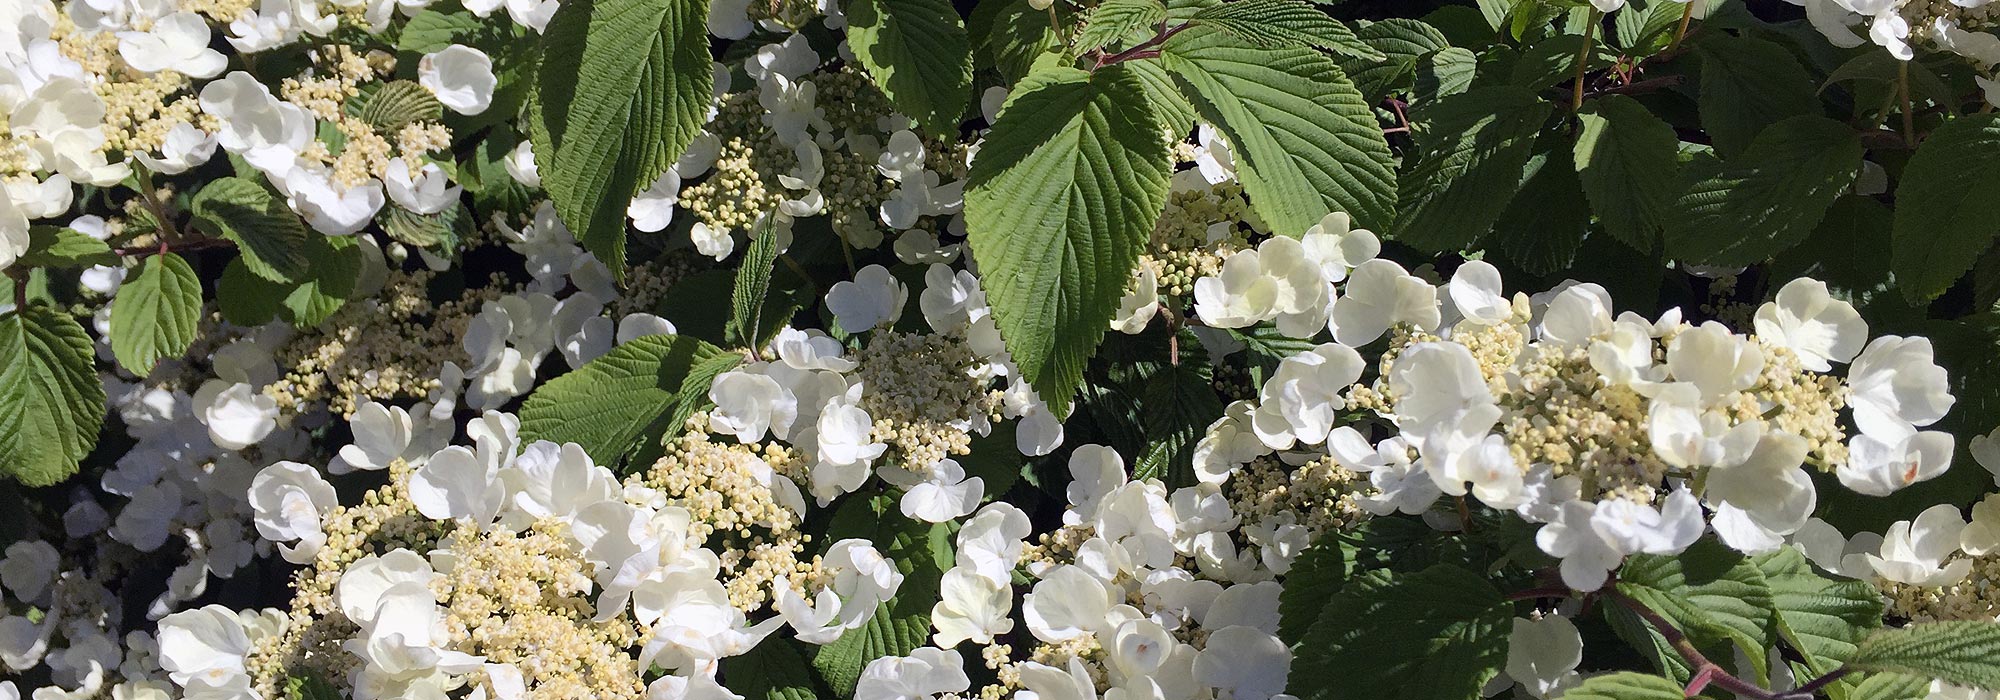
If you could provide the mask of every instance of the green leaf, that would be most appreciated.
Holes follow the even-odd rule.
[[[1195,109],[1183,95],[1164,65],[1158,61],[1130,61],[1121,64],[1142,86],[1162,132],[1171,135],[1177,140],[1185,137],[1193,130],[1197,115]]]
[[[1758,564],[1771,591],[1777,631],[1788,645],[1799,652],[1807,667],[1816,675],[1830,673],[1854,653],[1857,644],[1868,632],[1881,626],[1883,604],[1880,593],[1869,583],[1853,580],[1839,581],[1820,576],[1798,550],[1788,547],[1758,558]]]
[[[1372,111],[1335,62],[1309,49],[1265,49],[1247,46],[1219,32],[1191,29],[1172,38],[1163,51],[1163,62],[1202,117],[1217,126],[1231,144],[1241,182],[1259,216],[1278,234],[1297,237],[1331,211],[1348,212],[1361,227],[1379,227],[1393,218],[1394,203],[1387,197],[1395,182],[1394,163]]]
[[[1640,555],[1628,558],[1618,572],[1617,590],[1674,623],[1698,642],[1707,639],[1727,639],[1750,660],[1749,666],[1761,675],[1766,672],[1765,655],[1778,638],[1774,626],[1773,595],[1756,560],[1750,559],[1712,540],[1702,540],[1678,556]]]
[[[706,28],[708,0],[567,0],[552,16],[542,40],[543,53],[537,78],[538,101],[530,120],[535,155],[544,184],[559,214],[581,244],[605,263],[621,283],[625,273],[625,212],[630,199],[674,163],[703,126],[713,100],[713,79]]]
[[[41,225],[29,227],[28,246],[14,263],[23,267],[78,268],[93,265],[115,266],[119,264],[119,258],[106,243],[70,228]]]
[[[217,284],[216,294],[217,306],[225,321],[241,326],[252,327],[267,323],[280,316],[284,301],[290,290],[283,285],[259,277],[250,271],[241,257],[228,262]]]
[[[1630,8],[1615,15],[1615,25],[1613,37],[1617,45],[1637,54],[1649,54],[1668,45],[1684,11],[1691,10],[1691,4],[1662,0],[1655,0],[1641,9]],[[1703,14],[1698,8],[1695,12],[1695,19]]]
[[[420,214],[395,206],[385,206],[376,221],[391,239],[413,246],[445,251],[456,250],[458,243],[473,234],[472,214],[461,204],[456,203],[435,214]]]
[[[1502,213],[1491,231],[1480,243],[1485,247],[1496,249],[1508,260],[1534,275],[1549,275],[1570,267],[1577,257],[1589,229],[1590,211],[1576,171],[1570,166],[1559,137],[1544,137],[1546,149],[1534,154],[1525,167],[1526,174],[1514,199]]]
[[[1134,463],[1132,479],[1160,478],[1172,489],[1196,483],[1192,460],[1194,449],[1210,424],[1223,413],[1224,405],[1212,387],[1208,362],[1195,363],[1184,358],[1182,364],[1168,367],[1148,380],[1140,404],[1144,409],[1147,448]],[[1183,346],[1199,343],[1190,334],[1182,340]]]
[[[477,33],[486,25],[483,20],[466,12],[442,12],[426,8],[410,18],[396,38],[396,47],[398,51],[420,55],[439,51],[455,43],[464,43],[463,38]]]
[[[1081,54],[1111,46],[1140,30],[1159,26],[1167,17],[1166,7],[1158,0],[1106,0],[1091,10],[1072,47],[1076,53]]]
[[[110,309],[110,339],[114,355],[120,365],[134,375],[147,376],[159,360],[182,356],[195,338],[203,301],[201,283],[191,266],[180,255],[170,252],[147,257],[140,265],[137,274],[120,287]]]
[[[1654,675],[1630,672],[1618,672],[1587,678],[1581,683],[1562,692],[1561,700],[1684,700],[1686,694],[1680,684],[1666,678]]]
[[[1723,163],[1722,171],[1695,183],[1674,205],[1679,212],[1666,221],[1667,252],[1677,259],[1704,264],[1743,265],[1762,261],[1807,239],[1819,224],[1830,206],[1853,181],[1865,150],[1856,135],[1848,126],[1819,116],[1801,116],[1785,120],[1760,134],[1744,153]]]
[[[1513,66],[1509,76],[1509,83],[1537,91],[1545,90],[1558,85],[1574,85],[1577,54],[1583,49],[1584,41],[1582,35],[1560,34],[1538,41],[1524,51]],[[1594,51],[1587,55],[1587,65],[1593,70],[1610,66],[1610,57]]]
[[[524,441],[547,440],[558,443],[578,443],[598,464],[614,464],[654,422],[671,411],[698,366],[731,354],[705,342],[686,336],[657,335],[637,338],[620,345],[608,353],[540,386],[521,407],[521,433]],[[709,384],[702,382],[699,387],[705,393]]]
[[[854,0],[846,4],[848,42],[854,54],[898,111],[911,117],[933,136],[955,138],[971,94],[971,48],[965,27],[952,4],[946,0]]]
[[[2000,218],[1993,215],[1993,194],[2000,191],[2000,113],[1955,118],[1933,132],[1910,159],[1896,191],[1892,268],[1907,300],[1924,303],[1947,290],[2000,235]]]
[[[306,256],[310,263],[306,276],[286,292],[282,300],[281,315],[300,328],[316,326],[341,308],[355,292],[365,257],[360,245],[349,238],[314,236],[307,238]]]
[[[1419,248],[1435,252],[1459,249],[1472,243],[1489,229],[1520,186],[1536,134],[1549,114],[1550,106],[1522,87],[1482,87],[1433,102],[1413,116],[1418,149],[1414,166],[1402,176],[1399,192],[1399,210],[1392,237]]]
[[[420,121],[434,121],[443,118],[443,106],[430,91],[412,80],[396,80],[382,84],[354,108],[358,117],[380,132],[392,134],[406,125]]]
[[[1009,84],[1026,76],[1039,56],[1062,50],[1062,42],[1051,28],[1049,13],[1032,7],[1027,0],[987,0],[976,5],[968,21],[969,31],[974,38],[975,47],[998,71]]]
[[[0,315],[0,472],[33,488],[59,483],[77,471],[78,462],[95,448],[105,413],[106,394],[94,366],[94,347],[89,335],[73,318],[40,302]]]
[[[1575,145],[1574,162],[1584,193],[1599,222],[1610,235],[1642,252],[1652,251],[1678,187],[1678,137],[1671,127],[1631,97],[1611,95],[1588,102],[1578,115],[1582,125]]]
[[[1290,692],[1305,700],[1331,700],[1335,698],[1372,698],[1380,700],[1426,700],[1479,697],[1479,689],[1497,674],[1506,660],[1513,607],[1484,575],[1445,563],[1411,574],[1376,571],[1357,577],[1331,599],[1296,651],[1295,667],[1316,671],[1292,677]]]
[[[1763,129],[1792,116],[1821,114],[1814,82],[1794,56],[1780,45],[1760,39],[1709,31],[1693,42],[1696,53],[1703,59],[1698,104],[1702,127],[1708,131],[1718,152],[1726,158],[1744,152]]]
[[[761,338],[756,337],[762,325],[761,316],[771,281],[774,262],[778,254],[775,213],[769,213],[762,218],[759,228],[737,269],[732,297],[731,315],[725,327],[725,341],[733,346],[754,347],[761,345]]]
[[[741,655],[723,659],[720,666],[721,679],[732,691],[747,700],[816,700],[818,696],[814,686],[812,670],[805,652],[797,641],[786,639],[768,639]]]
[[[286,677],[284,687],[285,700],[341,700],[344,696],[337,688],[314,673],[308,671],[306,675]]]
[[[1238,0],[1208,7],[1195,14],[1189,23],[1217,28],[1242,41],[1264,48],[1322,48],[1344,57],[1364,61],[1383,61],[1388,59],[1386,54],[1364,42],[1349,28],[1303,0]]]
[[[1338,593],[1347,580],[1349,567],[1345,548],[1340,537],[1327,536],[1320,538],[1294,559],[1290,569],[1285,573],[1284,586],[1280,593],[1280,623],[1278,634],[1288,646],[1300,643],[1307,632],[1318,619],[1328,600]]]
[[[675,402],[661,426],[669,435],[681,432],[688,418],[698,411],[705,410],[713,405],[708,396],[708,389],[716,377],[735,368],[743,362],[743,357],[732,352],[718,357],[713,357],[696,364],[688,371],[687,376],[675,398]]]
[[[2000,623],[1988,621],[1949,621],[1913,624],[1905,628],[1881,630],[1862,640],[1854,655],[1845,665],[1859,670],[1900,673],[1940,680],[1950,684],[1986,690],[2000,690]]]
[[[1419,58],[1450,46],[1445,37],[1434,28],[1418,20],[1394,18],[1360,26],[1355,32],[1360,41],[1385,55],[1383,60],[1342,57],[1338,65],[1353,81],[1367,105],[1377,104],[1388,94],[1409,85]]]
[[[307,273],[308,262],[305,251],[308,232],[298,215],[264,186],[252,180],[230,177],[215,180],[196,193],[189,206],[195,222],[204,230],[221,236],[235,243],[247,268],[260,277],[276,282],[296,281]]]
[[[1930,679],[1895,673],[1872,673],[1864,676],[1862,680],[1855,685],[1845,700],[1921,700],[1930,696]]]
[[[819,649],[811,661],[823,680],[842,698],[852,697],[861,671],[870,661],[887,656],[902,656],[930,641],[932,605],[938,600],[939,578],[953,563],[950,525],[915,522],[897,512],[895,498],[885,495],[854,494],[835,511],[825,539],[829,542],[856,537],[873,541],[906,577],[895,596],[879,606],[871,620]]]
[[[1065,415],[1084,368],[1122,297],[1127,277],[1164,206],[1169,170],[1167,147],[1153,126],[1156,122],[1137,79],[1117,65],[1090,73],[1061,67],[1029,76],[1013,91],[973,165],[964,199],[969,239],[1003,338],[1021,372],[1058,415]]]
[[[1448,96],[1462,93],[1471,88],[1476,76],[1478,57],[1470,50],[1458,47],[1446,47],[1423,57],[1417,65],[1413,91],[1413,100],[1417,102],[1429,102]]]

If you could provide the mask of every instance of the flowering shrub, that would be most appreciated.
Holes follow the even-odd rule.
[[[2000,156],[2000,4],[1981,0],[1510,0],[1313,3],[1272,0],[0,0],[0,409],[0,700],[86,699],[1207,700],[1556,700],[1960,700],[2000,689]]]

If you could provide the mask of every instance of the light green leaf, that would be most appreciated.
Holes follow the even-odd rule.
[[[1427,55],[1418,62],[1413,89],[1413,101],[1421,103],[1433,101],[1448,96],[1462,93],[1471,88],[1475,79],[1478,62],[1477,56],[1470,50],[1458,47],[1448,47]]]
[[[1201,116],[1216,126],[1230,142],[1243,186],[1259,216],[1279,235],[1298,236],[1331,211],[1349,212],[1360,227],[1379,227],[1393,218],[1394,204],[1388,197],[1395,184],[1394,163],[1374,115],[1335,62],[1309,49],[1264,49],[1248,46],[1221,33],[1197,28],[1182,32],[1167,43],[1161,59]]]
[[[932,136],[955,138],[971,94],[971,49],[965,26],[951,3],[945,0],[854,0],[846,5],[849,43],[854,54],[897,110],[916,120]]]
[[[1993,214],[1994,193],[2000,192],[2000,113],[1955,118],[1933,132],[1910,159],[1896,191],[1892,268],[1906,298],[1914,302],[1926,302],[1947,290],[2000,235],[2000,217]]]
[[[379,132],[392,134],[406,125],[420,121],[434,121],[443,118],[443,106],[429,90],[411,80],[396,80],[381,84],[360,100],[348,102],[348,109]]]
[[[1575,144],[1574,165],[1591,208],[1606,231],[1619,240],[1644,253],[1653,250],[1662,225],[1667,218],[1678,187],[1678,138],[1672,128],[1632,98],[1621,95],[1611,95],[1588,102],[1578,114],[1582,127]]]
[[[1816,675],[1830,673],[1854,653],[1857,644],[1868,632],[1881,626],[1883,607],[1880,593],[1869,583],[1854,580],[1838,581],[1820,576],[1798,550],[1789,547],[1758,558],[1758,564],[1771,591],[1777,630],[1787,644],[1799,652],[1808,668]]]
[[[1518,190],[1538,132],[1550,111],[1549,105],[1527,90],[1516,87],[1483,87],[1439,100],[1413,115],[1418,149],[1414,165],[1401,178],[1398,213],[1391,237],[1425,250],[1444,251],[1466,247],[1486,232]]]
[[[1790,118],[1759,134],[1747,150],[1724,163],[1720,172],[1697,182],[1673,204],[1678,213],[1667,218],[1665,234],[1668,253],[1676,259],[1703,264],[1736,265],[1758,263],[1807,239],[1819,224],[1830,206],[1853,181],[1862,161],[1863,148],[1855,133],[1848,126],[1816,115]]]
[[[1782,46],[1762,39],[1709,31],[1693,42],[1695,51],[1702,59],[1698,105],[1702,125],[1709,133],[1718,152],[1726,158],[1743,153],[1766,127],[1793,116],[1821,114],[1814,82],[1794,56]]]
[[[1950,684],[1986,690],[2000,690],[2000,623],[1988,621],[1950,621],[1913,624],[1905,628],[1881,630],[1862,640],[1847,666],[1866,671],[1899,673],[1940,680]]]
[[[1388,94],[1409,85],[1419,58],[1449,46],[1447,39],[1434,28],[1418,20],[1394,18],[1359,26],[1354,33],[1362,42],[1383,54],[1386,60],[1368,60],[1351,57],[1342,57],[1338,65],[1353,81],[1367,105],[1377,104]]]
[[[1855,684],[1844,700],[1921,700],[1930,696],[1930,679],[1895,673],[1871,673],[1864,676],[1860,682]]]
[[[1083,29],[1078,32],[1072,50],[1080,54],[1116,45],[1122,39],[1143,29],[1158,27],[1167,17],[1166,7],[1158,0],[1105,0],[1090,11]]]
[[[630,199],[674,163],[703,126],[713,100],[713,80],[706,27],[708,0],[565,0],[549,22],[542,41],[543,53],[537,78],[538,105],[530,109],[534,152],[544,184],[559,214],[581,244],[606,264],[621,282],[625,273],[625,212]]]
[[[247,268],[260,277],[277,282],[295,281],[307,273],[306,242],[308,233],[300,218],[290,210],[286,204],[257,182],[240,178],[228,177],[212,181],[196,193],[190,205],[195,223],[204,230],[226,238],[235,243]]]
[[[1617,45],[1637,55],[1647,55],[1667,46],[1684,12],[1694,8],[1694,19],[1700,19],[1705,12],[1692,6],[1700,3],[1683,3],[1670,0],[1654,0],[1642,8],[1629,7],[1615,15],[1613,38]]]
[[[1190,23],[1220,29],[1241,41],[1265,48],[1322,48],[1342,56],[1361,61],[1383,61],[1388,59],[1386,54],[1364,42],[1349,28],[1303,0],[1238,0],[1212,6],[1196,13]]]
[[[1774,626],[1773,597],[1757,561],[1730,550],[1713,540],[1702,540],[1678,556],[1640,555],[1628,558],[1618,572],[1617,590],[1674,623],[1697,641],[1708,639],[1728,639],[1750,660],[1749,667],[1764,674],[1766,653],[1778,639]]]
[[[160,359],[177,358],[184,354],[196,335],[203,300],[200,280],[185,259],[172,252],[148,257],[140,264],[137,274],[122,284],[110,310],[110,339],[114,355],[120,365],[131,373],[143,377],[149,374]]]
[[[692,381],[695,367],[732,354],[694,338],[669,334],[639,337],[620,345],[608,353],[540,386],[521,407],[521,432],[523,441],[547,440],[558,443],[577,443],[599,464],[614,465],[652,424],[673,409],[682,391]],[[705,395],[709,382],[702,381],[699,388]]]
[[[1295,668],[1310,668],[1317,672],[1293,676],[1289,691],[1303,700],[1332,700],[1336,698],[1371,698],[1379,700],[1426,700],[1479,697],[1479,689],[1498,673],[1506,658],[1513,608],[1486,576],[1448,564],[1440,564],[1410,575],[1377,570],[1356,577],[1329,601],[1296,650]]]
[[[106,394],[94,367],[94,347],[90,338],[72,317],[39,302],[0,315],[0,472],[32,487],[52,486],[75,473],[79,462],[95,448],[105,413]]]
[[[1540,40],[1526,49],[1512,67],[1508,82],[1533,90],[1543,90],[1559,85],[1572,86],[1574,82],[1577,54],[1583,47],[1584,41],[1582,35],[1560,34]],[[1593,70],[1609,66],[1613,57],[1593,50],[1587,57],[1587,65]]]
[[[384,206],[376,221],[390,238],[408,245],[442,251],[455,251],[459,242],[473,233],[472,217],[462,204],[456,203],[435,214],[418,214],[397,206]]]
[[[1175,140],[1184,138],[1193,131],[1197,115],[1194,108],[1183,95],[1164,65],[1159,61],[1128,61],[1121,64],[1143,87],[1150,105],[1163,133],[1171,135]]]
[[[756,347],[762,344],[757,332],[763,325],[761,316],[770,285],[774,262],[778,254],[778,235],[775,230],[776,214],[771,212],[762,218],[758,233],[753,238],[737,270],[731,300],[732,313],[725,327],[725,341],[739,347]]]
[[[307,240],[306,255],[310,262],[309,271],[304,279],[290,287],[283,298],[281,315],[300,328],[316,326],[341,308],[354,293],[361,274],[364,254],[360,246],[350,238],[311,236]]]
[[[1064,415],[1087,362],[1106,330],[1140,252],[1164,206],[1169,169],[1166,145],[1153,126],[1156,122],[1138,80],[1120,66],[1109,66],[1092,73],[1061,67],[1029,76],[1011,94],[972,168],[964,200],[969,238],[1003,339],[1022,373],[1058,415]]]
[[[1563,691],[1559,697],[1563,700],[1684,700],[1686,694],[1678,683],[1660,676],[1630,672],[1618,672],[1588,678],[1576,686]]]
[[[79,268],[94,265],[114,266],[119,264],[119,258],[106,243],[70,228],[41,225],[29,227],[27,248],[14,263],[23,267]]]

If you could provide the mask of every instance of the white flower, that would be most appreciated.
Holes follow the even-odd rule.
[[[1957,558],[1947,565],[1943,561],[1960,550],[1961,535],[1967,524],[1956,506],[1949,504],[1937,504],[1920,513],[1914,521],[1900,521],[1892,525],[1884,535],[1879,554],[1866,555],[1866,560],[1878,575],[1891,581],[1925,587],[1945,586],[1961,580],[1970,572],[1973,562],[1966,558]]]
[[[178,174],[206,162],[211,158],[218,143],[216,137],[201,130],[190,123],[181,122],[169,129],[162,140],[160,148],[161,156],[157,159],[145,152],[133,152],[133,156],[153,172],[168,175]]]
[[[28,250],[30,242],[30,226],[28,218],[13,202],[11,197],[0,195],[0,270],[4,270]]]
[[[1238,328],[1252,325],[1270,316],[1278,295],[1277,282],[1264,274],[1257,251],[1248,250],[1235,253],[1225,259],[1219,276],[1206,276],[1196,280],[1194,287],[1195,313],[1208,326],[1220,328]]]
[[[532,142],[522,139],[501,162],[511,178],[525,187],[539,187],[541,183],[538,166],[532,148]]]
[[[288,197],[288,205],[317,231],[329,236],[346,236],[355,234],[367,226],[385,203],[383,186],[371,178],[358,185],[348,186],[338,181],[330,169],[323,166],[298,166],[287,173],[280,184]]]
[[[1562,560],[1559,570],[1565,584],[1578,591],[1594,591],[1603,586],[1611,570],[1616,568],[1629,553],[1675,554],[1691,545],[1704,529],[1699,503],[1685,490],[1677,490],[1669,496],[1661,509],[1623,499],[1594,502],[1574,500],[1563,503],[1557,514],[1537,532],[1536,541],[1541,550]]]
[[[24,601],[37,601],[54,579],[60,567],[60,554],[52,544],[41,540],[25,540],[13,543],[6,548],[4,559],[0,559],[0,584],[12,591],[17,599]]]
[[[1333,303],[1331,327],[1336,339],[1343,344],[1356,347],[1368,344],[1378,338],[1394,324],[1408,324],[1422,330],[1435,329],[1442,319],[1435,288],[1427,282],[1407,273],[1399,264],[1380,258],[1361,263],[1353,271],[1346,283],[1345,294]]]
[[[1322,443],[1333,428],[1338,412],[1347,406],[1342,393],[1359,379],[1366,366],[1365,361],[1350,347],[1336,343],[1325,343],[1282,360],[1276,371],[1260,389],[1261,404],[1253,418],[1253,430],[1266,445],[1274,449],[1289,449],[1295,441],[1310,444]]]
[[[1013,630],[1014,622],[1010,615],[1013,598],[1011,585],[1005,580],[997,581],[982,574],[977,569],[959,566],[944,573],[939,584],[939,602],[932,607],[932,622],[937,630],[932,641],[940,647],[951,648],[968,639],[980,644],[991,644],[995,635],[1005,634]]]
[[[380,470],[388,468],[391,462],[402,457],[411,445],[414,427],[411,417],[403,408],[367,401],[356,409],[349,422],[355,443],[340,448],[336,459],[328,467],[329,472],[339,474],[354,470]]]
[[[742,39],[749,36],[755,25],[748,17],[747,10],[750,0],[718,0],[710,4],[706,25],[708,33],[720,38],[729,39]]]
[[[820,57],[811,47],[804,34],[792,33],[784,41],[763,45],[750,60],[744,62],[744,69],[747,75],[754,80],[761,80],[768,74],[780,75],[786,78],[795,80],[813,71],[820,63]]]
[[[574,443],[557,444],[547,441],[539,441],[528,446],[513,463],[513,467],[502,471],[501,478],[508,485],[509,503],[524,516],[524,523],[547,518],[570,520],[589,505],[618,498],[622,489],[615,475],[605,467],[596,465],[582,447]]]
[[[260,535],[274,542],[300,542],[296,547],[280,545],[281,552],[286,561],[298,564],[310,564],[327,538],[322,528],[322,518],[340,502],[332,486],[313,467],[295,462],[281,461],[262,469],[252,480],[248,499],[254,512],[254,523]]]
[[[473,115],[485,111],[490,104],[497,81],[492,69],[492,60],[484,52],[468,46],[453,44],[439,51],[424,55],[418,65],[419,84],[433,93],[442,104],[460,114]],[[551,10],[556,3],[550,2]]]
[[[845,357],[843,347],[838,340],[817,329],[801,330],[787,327],[779,330],[771,345],[782,362],[795,369],[806,370],[828,370],[836,372],[848,372],[857,366],[856,361]]]
[[[919,308],[929,326],[942,333],[957,330],[986,317],[988,311],[978,278],[966,270],[954,270],[945,264],[930,264],[925,273],[925,288],[919,296]]]
[[[1563,344],[1583,344],[1609,331],[1613,328],[1613,306],[1608,291],[1596,283],[1571,284],[1557,291],[1540,317],[1541,338]]]
[[[1650,404],[1647,428],[1653,452],[1669,465],[1685,468],[1698,466],[1729,467],[1739,464],[1750,457],[1764,431],[1763,422],[1754,420],[1732,426],[1723,411],[1702,409],[1699,389],[1692,384],[1675,383],[1663,386]]]
[[[1867,560],[1867,555],[1879,551],[1883,538],[1873,533],[1859,533],[1851,540],[1842,535],[1834,526],[1813,517],[1791,536],[1792,545],[1804,553],[1813,563],[1826,570],[1848,578],[1867,579],[1874,575],[1872,567]]]
[[[422,555],[407,549],[398,548],[382,555],[369,554],[347,565],[336,582],[333,593],[334,604],[348,619],[358,625],[365,626],[372,624],[379,608],[382,595],[392,587],[404,583],[413,583],[427,587],[441,576]]]
[[[1316,224],[1308,228],[1300,238],[1301,246],[1308,257],[1321,268],[1323,278],[1330,282],[1342,282],[1353,268],[1379,255],[1381,246],[1378,238],[1370,230],[1353,228],[1350,216],[1344,212],[1332,212],[1327,214]]]
[[[1228,143],[1221,136],[1215,128],[1206,123],[1198,124],[1196,135],[1197,139],[1194,159],[1199,173],[1208,184],[1220,184],[1236,178],[1236,170],[1232,152]]]
[[[453,446],[437,452],[421,467],[411,474],[408,485],[409,497],[420,513],[433,520],[450,520],[469,519],[476,525],[490,524],[499,512],[505,497],[505,490],[493,462],[479,458],[473,451],[461,446]]]
[[[1193,665],[1194,680],[1202,686],[1222,690],[1223,696],[1241,700],[1266,700],[1284,691],[1287,682],[1292,659],[1291,650],[1275,634],[1248,626],[1237,625],[1214,630]]]
[[[1018,508],[1003,502],[995,502],[982,507],[959,531],[956,541],[955,568],[974,570],[991,581],[998,583],[1010,583],[1012,574],[1025,548],[1025,538],[1031,533],[1031,525],[1025,513]]]
[[[119,513],[110,531],[113,538],[143,552],[151,552],[163,545],[169,535],[170,527],[184,505],[181,488],[172,482],[162,482],[153,487],[139,491]]]
[[[834,284],[826,296],[826,305],[842,328],[852,333],[867,331],[886,324],[892,324],[900,317],[907,300],[908,289],[881,265],[870,265],[859,270],[852,281],[844,281]]]
[[[1754,554],[1772,551],[1783,545],[1785,536],[1797,531],[1809,518],[1816,504],[1816,490],[1810,478],[1802,468],[1809,446],[1803,438],[1785,433],[1770,433],[1763,436],[1748,459],[1740,464],[1709,469],[1702,499],[1716,513],[1711,524],[1724,543],[1740,551]]]
[[[425,163],[420,167],[412,167],[399,157],[388,161],[383,181],[389,198],[399,206],[417,214],[436,214],[457,202],[462,188],[449,184],[449,178],[436,163]]]
[[[1149,324],[1159,310],[1157,279],[1151,267],[1140,264],[1136,269],[1132,280],[1128,283],[1129,289],[1121,298],[1119,307],[1109,324],[1112,329],[1128,334],[1140,334]]]
[[[276,400],[255,390],[248,383],[229,384],[220,380],[209,380],[198,390],[193,402],[198,410],[197,417],[207,426],[210,439],[216,446],[229,450],[241,450],[261,441],[275,429],[278,410]]]
[[[245,675],[244,658],[250,651],[251,644],[241,621],[234,612],[222,606],[212,604],[201,608],[172,614],[160,620],[158,638],[161,666],[175,682],[185,687],[197,685],[221,686],[234,677]]]
[[[1025,689],[1023,694],[1032,694],[1034,700],[1097,700],[1096,686],[1082,659],[1076,656],[1071,656],[1066,670],[1056,668],[1032,661],[1024,662],[1018,665],[1021,686]],[[1043,10],[1054,0],[1030,0],[1030,4],[1043,3]]]
[[[1516,617],[1513,621],[1508,643],[1508,652],[1505,668],[1507,676],[1520,684],[1532,695],[1538,698],[1546,698],[1565,681],[1574,678],[1582,659],[1582,640],[1576,627],[1568,618],[1557,615],[1548,615],[1536,620]]]
[[[1886,496],[1904,487],[1942,475],[1951,464],[1954,445],[1952,435],[1937,431],[1921,431],[1905,435],[1884,437],[1866,434],[1857,435],[1849,442],[1849,460],[1837,468],[1836,473],[1843,485],[1859,493],[1874,496]]]
[[[742,371],[731,371],[718,376],[710,387],[709,396],[716,407],[711,415],[711,427],[718,432],[733,435],[742,443],[757,442],[775,424],[790,424],[797,413],[797,400],[770,376]]]
[[[683,179],[674,168],[667,168],[649,188],[635,196],[627,207],[627,216],[638,230],[646,232],[657,232],[666,228],[672,221]]]
[[[960,652],[924,647],[913,650],[908,656],[890,656],[874,659],[862,670],[854,694],[854,700],[921,700],[945,694],[958,694],[971,688],[971,682],[963,668],[963,660]]]
[[[1059,565],[1044,573],[1031,592],[1024,596],[1022,607],[1026,623],[1035,637],[1045,642],[1056,643],[1094,633],[1105,625],[1114,600],[1114,591],[1103,581],[1078,565]]]
[[[1394,406],[1395,419],[1406,435],[1422,435],[1434,424],[1448,419],[1470,406],[1492,404],[1495,400],[1482,374],[1477,360],[1464,345],[1444,342],[1424,342],[1409,346],[1398,357],[1390,373],[1390,384],[1396,398]]]
[[[800,640],[816,644],[827,644],[839,639],[847,630],[857,629],[871,619],[879,605],[895,595],[904,578],[893,562],[887,559],[866,540],[846,539],[834,543],[822,558],[822,570],[828,574],[828,584],[817,593],[810,607],[786,585],[774,586],[777,596],[776,607],[786,621],[794,627]]]
[[[894,242],[893,249],[899,260],[909,264],[947,264],[957,259],[962,247],[959,243],[943,244],[935,233],[922,229],[909,229],[901,233]]]
[[[346,642],[343,646],[367,662],[356,685],[367,684],[371,676],[380,678],[379,682],[391,682],[423,677],[438,672],[451,674],[466,673],[478,669],[484,658],[442,648],[447,639],[442,612],[428,586],[412,582],[400,582],[382,591],[371,621],[363,626],[361,635]]]
[[[984,480],[979,477],[967,477],[965,471],[955,460],[943,459],[933,464],[920,474],[899,465],[886,466],[877,470],[884,480],[907,489],[900,502],[900,508],[904,515],[919,521],[937,523],[956,519],[971,513],[977,508],[984,493]]]
[[[198,99],[203,111],[222,122],[215,136],[222,147],[241,156],[261,171],[274,176],[284,176],[296,167],[298,157],[315,138],[314,118],[302,108],[279,100],[266,87],[245,71],[233,71],[221,79],[212,81],[203,86]]]
[[[1467,320],[1478,325],[1495,325],[1512,317],[1512,303],[1504,296],[1501,276],[1496,267],[1482,260],[1467,261],[1456,270],[1447,286],[1448,297],[1459,314]]]
[[[1667,345],[1666,364],[1674,379],[1695,384],[1700,390],[1704,401],[1713,402],[1730,393],[1745,390],[1754,385],[1764,366],[1764,356],[1756,343],[1734,334],[1718,322],[1708,321],[1697,327],[1685,330],[1675,336]]]
[[[1849,372],[1850,398],[1854,419],[1862,434],[1888,438],[1904,436],[1943,417],[1956,400],[1950,395],[1947,372],[1933,361],[1932,343],[1927,338],[1886,335],[1871,341],[1855,360]]]
[[[1823,282],[1802,277],[1787,284],[1779,291],[1775,301],[1759,306],[1754,323],[1759,336],[1793,351],[1807,369],[1824,373],[1830,369],[1830,362],[1849,362],[1858,354],[1867,339],[1867,325],[1849,302],[1832,298]]]
[[[150,73],[171,70],[196,79],[209,79],[221,73],[228,62],[222,54],[210,48],[210,27],[201,16],[192,12],[180,11],[155,20],[150,30],[144,32],[126,31],[118,33],[118,52],[127,64],[139,72]]]
[[[1973,505],[1970,522],[1961,533],[1961,548],[1968,554],[1976,557],[1984,556],[2000,550],[2000,494],[1988,494],[1985,498]]]

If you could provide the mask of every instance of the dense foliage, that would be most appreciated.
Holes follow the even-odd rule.
[[[1502,696],[1548,700],[1970,700],[2000,693],[2000,125],[2000,3],[1984,0],[299,0],[0,0],[0,401],[0,698],[864,700],[1466,700]]]

